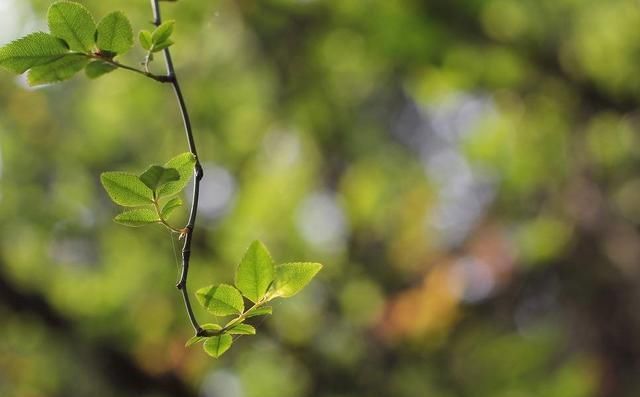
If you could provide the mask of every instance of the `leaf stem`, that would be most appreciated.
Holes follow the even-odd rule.
[[[176,74],[169,48],[163,50],[167,71],[167,76],[162,76],[163,80],[157,81],[166,81],[171,83],[179,106],[189,149],[196,159],[194,167],[194,181],[190,214],[184,233],[185,237],[182,252],[182,269],[180,279],[176,286],[182,294],[186,310],[190,321],[195,331],[196,335],[201,336],[205,332],[198,322],[192,309],[187,287],[188,272],[190,260],[192,239],[196,221],[199,198],[200,183],[204,175],[203,169],[199,161],[190,119],[186,104]],[[155,26],[160,26],[162,22],[159,0],[151,0],[151,5],[153,13],[153,22]],[[146,72],[138,71],[152,78]]]
[[[152,79],[159,82],[167,83],[171,82],[171,78],[169,76],[152,74],[148,71],[138,69],[118,62],[110,58],[105,57],[95,54],[90,54],[82,53],[92,59],[96,59],[114,66],[120,68],[131,71]]]

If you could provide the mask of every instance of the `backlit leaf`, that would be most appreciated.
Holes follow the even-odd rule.
[[[254,241],[247,250],[238,267],[236,272],[235,281],[236,285],[243,295],[253,302],[256,303],[264,296],[274,277],[274,266],[273,261],[266,247],[259,241]]]
[[[86,66],[85,71],[88,78],[94,79],[100,77],[105,74],[109,73],[118,68],[111,64],[101,61],[97,60],[93,61]]]
[[[256,329],[252,326],[248,324],[238,324],[227,331],[228,334],[245,335],[255,335],[256,333]]]
[[[184,189],[193,175],[195,162],[195,157],[192,153],[186,152],[175,157],[168,161],[164,166],[166,168],[173,168],[177,170],[180,176],[179,180],[174,182],[170,182],[158,189],[158,197],[174,195],[178,193]]]
[[[137,227],[144,226],[150,224],[156,223],[160,221],[156,212],[150,209],[144,208],[139,209],[135,209],[126,211],[116,216],[114,219],[115,222],[128,226]]]
[[[134,174],[123,172],[106,172],[101,175],[101,181],[103,186],[113,201],[122,206],[128,206],[132,207],[152,204],[153,194],[151,190]]]
[[[91,15],[85,7],[78,3],[66,1],[58,1],[50,6],[47,17],[49,29],[53,35],[65,41],[71,50],[84,52],[87,53],[91,52],[95,44],[96,25]]]
[[[217,316],[223,316],[241,314],[244,310],[244,304],[242,296],[238,290],[232,286],[224,284],[221,284],[217,286],[211,286],[200,289],[196,293],[197,298],[201,305],[207,309],[208,311]]]
[[[180,180],[180,176],[177,170],[173,168],[165,168],[161,166],[156,165],[152,165],[139,176],[140,180],[148,187],[153,191],[169,182]]]
[[[173,211],[183,205],[183,201],[179,198],[173,198],[165,204],[161,211],[161,214],[164,219],[166,219],[170,216]]]
[[[76,54],[71,55],[65,55],[54,61],[46,64],[33,67],[28,72],[27,78],[29,85],[33,86],[43,84],[54,83],[66,80],[72,77],[86,66],[89,61],[85,56]]]
[[[275,279],[274,284],[275,292],[275,296],[290,297],[296,294],[306,286],[315,276],[321,269],[322,265],[318,263],[288,263],[276,266],[275,269]]]
[[[151,38],[151,42],[154,44],[165,42],[172,35],[175,24],[175,20],[169,20],[164,22],[153,31]]]
[[[217,336],[209,337],[205,340],[203,347],[205,352],[211,356],[215,358],[219,358],[223,354],[230,348],[233,342],[231,335],[227,334]]]
[[[129,50],[133,44],[133,33],[129,19],[121,12],[117,11],[109,14],[100,21],[97,27],[97,45],[100,50],[112,52],[116,54],[122,54]]]
[[[0,66],[19,74],[23,73],[32,67],[49,63],[61,58],[64,55],[70,52],[63,41],[47,33],[37,32],[16,40],[0,48]]]

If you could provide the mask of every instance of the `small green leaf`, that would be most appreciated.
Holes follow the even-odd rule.
[[[69,53],[68,49],[63,41],[47,33],[37,32],[18,39],[0,48],[0,66],[18,74],[20,74],[33,67],[49,63],[54,61]]]
[[[165,204],[161,211],[161,215],[163,219],[167,219],[174,210],[183,205],[183,201],[179,198],[173,198]]]
[[[256,333],[256,329],[252,326],[248,324],[238,324],[227,331],[228,334],[245,335],[255,335]]]
[[[223,354],[230,348],[233,342],[232,336],[228,334],[224,334],[219,336],[208,337],[205,341],[203,347],[205,352],[211,356],[215,358],[219,358]]]
[[[286,297],[290,297],[296,294],[306,286],[321,269],[322,265],[318,263],[310,263],[286,263],[275,267],[274,296]]]
[[[34,86],[42,84],[54,83],[66,80],[72,77],[78,72],[82,70],[87,64],[88,60],[85,56],[76,54],[65,55],[54,61],[46,64],[33,67],[28,72],[27,78],[29,85]]]
[[[89,63],[85,69],[85,73],[89,78],[94,79],[100,77],[105,74],[109,73],[118,68],[117,67],[109,63],[97,60]]]
[[[173,168],[177,170],[180,176],[179,180],[174,182],[170,182],[158,189],[157,193],[158,197],[166,196],[170,196],[178,193],[184,189],[193,175],[195,162],[195,156],[191,153],[187,152],[177,156],[168,161],[164,166],[166,168]]]
[[[198,336],[196,335],[191,338],[185,343],[185,347],[189,347],[197,343],[206,339],[208,337],[204,336]],[[222,329],[223,328],[219,325],[217,324],[213,324],[209,323],[211,324],[204,324],[200,327],[205,330],[209,330],[218,331]]]
[[[244,303],[240,292],[232,286],[224,284],[221,284],[217,286],[211,286],[200,289],[196,293],[197,298],[201,305],[214,315],[219,316],[235,315],[240,314],[244,311]]]
[[[169,20],[164,22],[153,31],[151,38],[151,42],[154,44],[158,44],[166,41],[172,35],[175,24],[175,20]]]
[[[159,52],[169,47],[174,44],[174,42],[170,40],[168,40],[161,43],[155,44],[154,43],[152,52],[157,53],[155,52]]]
[[[124,53],[130,49],[133,44],[133,33],[129,19],[121,12],[117,11],[109,14],[100,21],[97,27],[97,46],[102,51],[109,51],[118,54]]]
[[[271,309],[274,309],[270,306],[264,306],[248,311],[246,314],[246,318],[249,318],[264,315],[271,315],[273,310]]]
[[[145,171],[139,177],[142,182],[148,187],[152,190],[155,191],[160,187],[164,185],[169,182],[180,180],[180,176],[177,170],[173,168],[165,168],[161,166],[156,165],[152,165]]]
[[[236,285],[243,295],[253,302],[256,303],[263,298],[274,277],[274,266],[273,261],[266,247],[259,241],[254,241],[247,250],[236,271],[235,280]]]
[[[151,49],[152,43],[151,34],[152,33],[147,30],[141,30],[139,33],[138,38],[141,46],[147,51]]]
[[[84,52],[87,53],[91,52],[95,44],[96,25],[91,15],[87,9],[79,3],[66,1],[58,1],[51,5],[49,9],[47,18],[50,31],[55,36],[65,41],[71,50]]]
[[[144,226],[149,224],[158,223],[160,220],[157,214],[153,210],[145,208],[140,208],[126,211],[116,216],[114,219],[115,222],[128,226],[137,227]]]
[[[133,207],[151,204],[153,203],[153,192],[134,174],[123,172],[106,172],[101,175],[101,181],[103,186],[113,201],[117,204],[124,206]]]

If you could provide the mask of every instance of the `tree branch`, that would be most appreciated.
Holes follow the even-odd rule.
[[[163,50],[167,71],[167,78],[173,88],[180,110],[190,152],[195,156],[196,160],[194,168],[194,184],[193,188],[191,209],[185,234],[182,252],[182,268],[180,280],[177,284],[177,288],[181,291],[189,319],[197,335],[200,336],[205,332],[199,324],[192,309],[188,293],[187,284],[191,250],[192,239],[196,221],[199,198],[200,183],[204,175],[202,167],[199,161],[190,119],[185,101],[175,71],[169,48]],[[151,0],[151,4],[153,12],[153,21],[154,25],[159,26],[162,22],[159,0]]]

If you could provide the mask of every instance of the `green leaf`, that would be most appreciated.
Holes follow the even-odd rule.
[[[175,24],[175,20],[169,20],[164,22],[153,31],[151,38],[151,42],[154,44],[165,42],[172,35],[174,28]]]
[[[235,280],[236,285],[243,295],[256,304],[264,296],[274,277],[274,266],[273,261],[266,247],[259,241],[254,241],[247,250],[236,271]]]
[[[165,204],[161,211],[161,215],[163,219],[167,219],[174,210],[183,205],[183,201],[179,198],[173,198]]]
[[[188,347],[201,341],[206,339],[208,337],[204,336],[198,336],[196,335],[191,338],[185,343],[185,347]],[[211,324],[204,324],[200,327],[205,330],[209,330],[218,331],[222,329],[223,328],[219,325],[217,324],[213,324],[209,323]]]
[[[94,79],[100,77],[105,74],[109,73],[118,68],[117,67],[109,63],[97,60],[99,61],[94,61],[88,64],[85,70],[87,77]]]
[[[227,331],[228,334],[247,335],[255,335],[256,333],[256,329],[252,326],[248,324],[238,324],[232,328]]]
[[[129,210],[116,216],[114,219],[115,222],[128,226],[137,227],[144,226],[149,224],[158,223],[160,220],[156,212],[150,209],[144,208],[139,209]]]
[[[139,178],[146,186],[155,191],[160,187],[164,185],[169,182],[180,180],[180,176],[177,170],[173,168],[165,168],[161,166],[156,165],[152,165],[145,171],[141,174]]]
[[[153,49],[152,52],[157,53],[155,52],[159,52],[169,47],[174,44],[174,42],[170,40],[168,40],[161,43],[153,45]]]
[[[117,11],[109,14],[100,21],[97,28],[97,45],[100,50],[112,52],[116,54],[122,54],[129,50],[133,44],[133,33],[129,19],[121,12]]]
[[[273,296],[290,297],[296,294],[306,286],[315,276],[321,269],[322,265],[318,263],[290,263],[279,265],[275,267],[275,277],[274,286],[275,292]]]
[[[222,334],[224,335],[210,337],[205,340],[203,347],[205,352],[211,356],[215,358],[219,358],[223,354],[230,348],[233,342],[231,335],[227,334]]]
[[[95,44],[96,25],[90,13],[85,7],[78,3],[66,1],[58,1],[50,6],[47,19],[50,31],[55,36],[65,41],[71,50],[84,52],[87,53],[91,52]]]
[[[223,316],[241,314],[244,310],[244,304],[243,299],[239,291],[231,285],[221,284],[217,286],[211,286],[200,289],[196,293],[197,298],[201,305],[207,309],[208,311],[217,316]]]
[[[173,168],[177,170],[180,176],[179,180],[174,182],[170,182],[158,189],[157,193],[158,197],[166,196],[170,196],[178,193],[184,189],[193,175],[195,162],[195,156],[191,153],[187,152],[177,156],[168,161],[164,166],[166,168]]]
[[[103,186],[113,201],[118,205],[132,207],[153,204],[153,192],[134,174],[123,172],[106,172],[101,175],[101,181]]]
[[[264,315],[271,315],[272,313],[272,307],[270,306],[263,306],[247,312],[246,317],[247,318],[249,318]]]
[[[47,33],[37,32],[16,40],[0,48],[0,66],[18,74],[23,73],[32,67],[50,63],[69,53],[68,49],[63,41]]]
[[[28,82],[31,86],[58,82],[66,80],[72,77],[86,66],[89,61],[85,56],[77,54],[70,55],[65,55],[55,61],[42,65],[36,66],[30,69],[27,76]]]
[[[141,46],[147,51],[151,49],[152,43],[151,34],[152,33],[147,30],[141,30],[139,33],[138,38]]]

